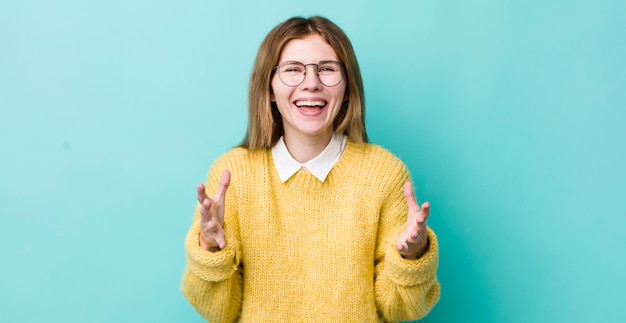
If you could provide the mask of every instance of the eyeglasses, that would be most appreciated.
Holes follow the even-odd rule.
[[[328,87],[333,87],[339,84],[343,79],[343,73],[344,67],[340,62],[334,61],[320,61],[319,64],[305,64],[295,61],[287,61],[275,67],[278,72],[279,77],[284,84],[288,86],[293,87],[300,85],[304,80],[307,72],[306,67],[310,65],[315,66],[319,81],[324,85]]]

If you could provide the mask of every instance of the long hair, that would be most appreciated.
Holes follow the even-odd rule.
[[[248,126],[246,134],[240,146],[253,150],[271,148],[283,134],[284,130],[282,118],[275,104],[271,102],[271,81],[282,50],[289,41],[302,38],[314,34],[320,34],[334,51],[345,68],[345,74],[347,101],[343,103],[334,121],[334,132],[347,135],[349,140],[359,143],[368,142],[365,126],[365,116],[364,93],[361,75],[357,60],[352,46],[348,38],[340,28],[328,19],[318,16],[313,16],[309,18],[293,17],[280,24],[270,31],[260,46],[258,52],[250,80],[248,98]]]

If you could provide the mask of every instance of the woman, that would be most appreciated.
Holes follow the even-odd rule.
[[[428,202],[419,206],[413,194],[408,171],[403,163],[384,149],[367,143],[364,119],[363,88],[358,64],[350,42],[341,29],[327,19],[320,17],[303,18],[295,17],[280,24],[269,33],[260,47],[250,82],[248,130],[242,144],[218,158],[210,170],[205,186],[199,183],[197,192],[198,204],[192,226],[186,239],[187,263],[182,285],[183,294],[202,317],[211,322],[389,322],[417,319],[426,315],[439,299],[440,291],[436,278],[438,247],[435,235],[426,225],[430,208]],[[206,192],[216,192],[211,199]]]

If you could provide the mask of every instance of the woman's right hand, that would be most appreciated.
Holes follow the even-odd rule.
[[[200,205],[200,211],[202,216],[200,224],[199,244],[204,249],[214,252],[226,248],[225,236],[223,228],[224,222],[224,215],[225,195],[230,183],[230,172],[225,170],[222,175],[217,191],[213,199],[209,198],[206,193],[206,189],[204,185],[200,183],[197,188],[197,198]]]

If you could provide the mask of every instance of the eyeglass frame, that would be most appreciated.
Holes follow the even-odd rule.
[[[284,85],[291,87],[296,87],[302,84],[306,78],[307,66],[312,65],[316,66],[316,75],[319,82],[323,85],[327,87],[334,87],[340,84],[344,80],[344,76],[346,69],[342,62],[331,60],[324,60],[317,63],[317,64],[313,63],[305,64],[301,62],[297,61],[286,61],[278,65],[274,66],[274,70],[278,70],[277,71],[279,78]],[[301,81],[295,85],[289,85],[280,77],[280,73],[279,68],[288,63],[297,63],[301,64],[304,68],[303,77]],[[341,78],[337,83],[331,86],[327,85],[320,79],[319,70],[319,66],[325,63],[336,63],[340,66]]]

